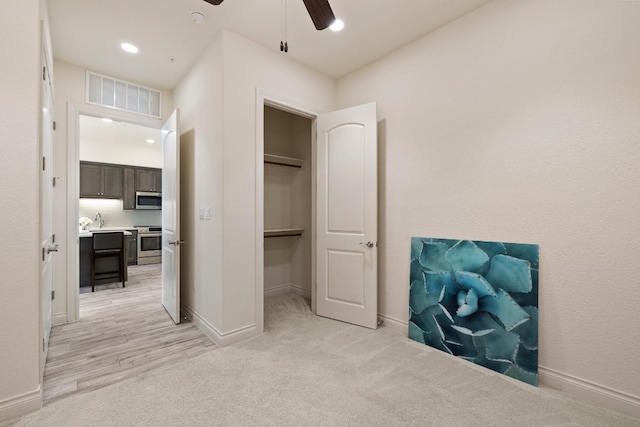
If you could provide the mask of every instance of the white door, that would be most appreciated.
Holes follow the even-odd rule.
[[[176,324],[180,322],[180,212],[179,133],[178,123],[179,119],[179,110],[175,110],[162,128],[163,148],[163,155],[164,161],[162,175],[162,304]]]
[[[40,321],[42,345],[40,371],[41,379],[43,374],[47,356],[49,338],[52,322],[53,261],[51,257],[57,250],[53,235],[53,118],[53,91],[49,67],[45,65],[43,69],[41,91],[41,150],[40,217],[41,260],[40,287]],[[48,64],[46,44],[43,44],[42,64]]]
[[[327,317],[375,329],[377,325],[377,134],[376,103],[371,103],[321,115],[317,118],[317,278],[317,314]]]

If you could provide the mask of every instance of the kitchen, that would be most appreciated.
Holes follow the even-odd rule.
[[[120,122],[107,118],[81,115],[79,123],[80,132],[79,151],[80,166],[79,219],[78,223],[80,242],[79,259],[80,293],[91,292],[91,256],[94,234],[121,230],[124,234],[124,247],[125,281],[129,270],[139,265],[161,264],[161,202],[163,157],[161,139],[161,130],[130,123]],[[95,289],[99,290],[108,287],[122,287],[118,274],[110,274],[119,270],[118,257],[95,259],[96,271]]]

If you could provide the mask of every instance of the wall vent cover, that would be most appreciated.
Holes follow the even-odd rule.
[[[161,118],[162,95],[161,91],[149,88],[87,71],[86,78],[86,103],[98,105],[119,110],[131,112],[155,118]]]

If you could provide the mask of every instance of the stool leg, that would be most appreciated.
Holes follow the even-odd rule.
[[[91,289],[93,293],[95,290],[95,258],[93,253],[92,251],[91,258],[91,280],[90,278],[91,284]]]

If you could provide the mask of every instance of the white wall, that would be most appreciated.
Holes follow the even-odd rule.
[[[2,206],[0,213],[3,247],[0,259],[0,357],[0,420],[40,407],[41,397],[39,374],[40,347],[39,342],[39,211],[39,129],[41,69],[40,16],[46,19],[46,8],[41,8],[40,0],[7,0],[0,15],[0,27],[4,33],[12,36],[0,38],[0,50],[2,57],[0,88],[2,95],[0,110],[3,124],[0,128],[0,142],[3,154],[0,158],[0,174]]]
[[[195,188],[185,214],[195,222],[182,228],[190,233],[184,240],[194,242],[192,247],[187,243],[185,250],[191,257],[193,275],[187,271],[182,278],[187,280],[187,289],[183,299],[194,305],[186,307],[204,327],[220,342],[228,342],[256,333],[256,282],[255,259],[256,235],[256,88],[303,105],[308,105],[319,111],[328,110],[334,105],[335,82],[290,60],[282,54],[268,50],[225,30],[211,45],[188,75],[175,90],[175,100],[182,113],[181,130],[183,137],[188,143],[183,154],[193,157],[191,162],[183,159],[183,163],[191,166],[191,175],[184,178],[193,181]],[[198,207],[212,207],[212,221],[198,221]]]
[[[222,300],[221,296],[223,256],[222,245],[223,139],[222,133],[223,123],[223,55],[223,37],[217,37],[174,91],[175,104],[180,110],[180,118],[181,220],[181,239],[186,242],[180,246],[181,256],[181,304],[185,310],[202,329],[210,333],[220,327],[222,320]],[[211,221],[199,220],[199,207],[211,208]]]
[[[389,325],[407,331],[410,236],[536,243],[540,245],[540,362],[542,382],[605,401],[621,409],[640,414],[639,332],[640,316],[639,268],[640,238],[640,167],[640,48],[640,2],[589,2],[567,0],[559,1],[495,1],[383,59],[338,81],[339,106],[378,101],[380,148],[380,267],[379,310]]]
[[[120,143],[112,140],[107,144],[103,139],[82,138],[80,142],[80,161],[93,161],[105,163],[139,166],[144,167],[159,168],[163,168],[163,156],[161,144],[140,144],[136,145],[128,143]],[[157,130],[159,142],[161,139],[161,131]]]

